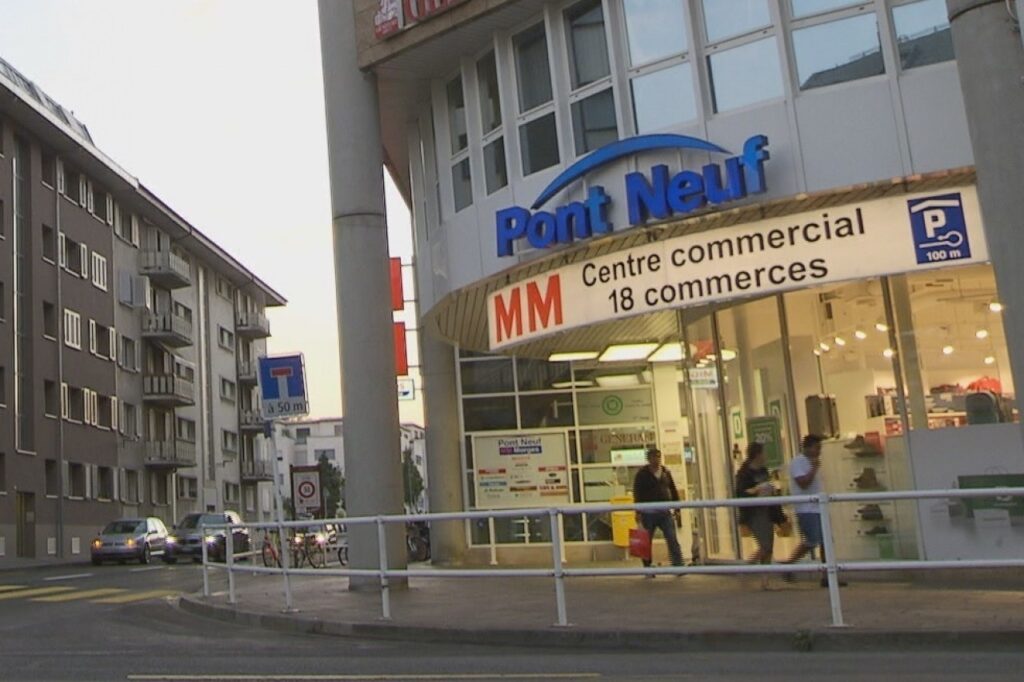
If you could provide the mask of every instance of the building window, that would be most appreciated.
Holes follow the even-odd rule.
[[[120,338],[120,348],[119,363],[121,367],[127,371],[139,371],[138,345],[134,339],[122,335]]]
[[[64,309],[64,341],[67,346],[76,349],[81,350],[81,315],[69,309]]]
[[[188,477],[179,477],[178,482],[178,495],[179,499],[197,499],[198,495],[198,482],[196,478]]]
[[[164,505],[168,504],[169,498],[169,475],[157,472],[152,472],[150,480],[151,494],[151,499],[154,505]]]
[[[471,205],[473,200],[470,161],[468,157],[456,163],[452,167],[452,175],[454,206],[456,212],[457,212]]]
[[[139,482],[139,472],[134,470],[122,469],[123,477],[123,484],[121,490],[121,498],[123,502],[130,503],[137,503],[141,501]]]
[[[215,289],[218,296],[233,302],[233,298],[232,287],[228,281],[221,277],[217,277]]]
[[[60,409],[60,400],[56,381],[44,380],[44,414],[49,417],[58,417]]]
[[[482,130],[485,135],[499,128],[502,122],[501,104],[495,54],[493,50],[478,61],[476,66],[480,104]]]
[[[65,167],[63,172],[64,182],[63,192],[65,197],[72,202],[80,205],[85,206],[85,194],[84,177],[72,168]]]
[[[0,198],[0,239],[3,239],[5,236],[5,220],[6,214],[4,201]]]
[[[181,417],[176,418],[176,436],[178,440],[189,443],[196,443],[196,423],[194,420]]]
[[[237,394],[236,384],[228,379],[222,377],[220,381],[220,395],[221,399],[230,402],[235,402]]]
[[[51,263],[56,263],[57,259],[57,240],[56,231],[51,226],[42,224],[42,245],[43,259]]]
[[[614,141],[618,138],[614,100],[611,88],[572,103],[572,116],[574,139],[577,154],[581,154],[591,151]]]
[[[61,490],[58,464],[57,460],[47,459],[44,464],[45,478],[45,495],[48,497],[55,497],[59,495]]]
[[[771,25],[771,18],[767,0],[702,0],[703,10],[707,40],[712,43],[753,32]]]
[[[500,137],[483,148],[486,189],[487,193],[491,194],[507,186],[508,180],[504,140]]]
[[[227,453],[238,453],[238,433],[231,431],[222,429],[221,433],[222,435],[222,450]]]
[[[638,135],[666,129],[694,120],[697,116],[696,105],[692,84],[692,69],[690,63],[684,62],[666,68],[636,76],[631,81],[634,121]]]
[[[793,18],[801,18],[812,15],[825,13],[832,10],[857,4],[857,0],[790,0]]]
[[[84,279],[88,277],[88,249],[86,245],[75,241],[69,238],[63,233],[58,233],[58,245],[59,265],[63,267],[70,273]]]
[[[558,141],[555,114],[552,112],[539,118],[534,119],[520,126],[519,131],[524,175],[529,175],[559,163]]]
[[[0,366],[0,406],[6,406],[7,402],[6,377],[5,368],[2,366]]]
[[[93,285],[102,290],[107,291],[108,282],[107,271],[107,259],[98,253],[92,252],[92,281]]]
[[[570,95],[571,109],[576,154],[581,155],[617,139],[618,135],[614,98],[612,94],[609,62],[602,5],[600,0],[585,0],[570,7],[565,13],[572,91]]]
[[[295,440],[296,444],[305,444],[311,432],[310,428],[306,427],[301,427],[296,429],[296,435]]]
[[[90,352],[97,356],[105,359],[116,360],[117,337],[116,330],[98,323],[94,320],[90,320]]]
[[[57,167],[57,162],[56,155],[51,151],[47,149],[43,149],[41,155],[41,179],[42,183],[52,189],[56,187]]]
[[[776,37],[772,36],[716,52],[708,56],[708,64],[714,112],[719,113],[732,110],[783,96],[783,84]]]
[[[128,438],[137,438],[141,436],[141,423],[137,406],[133,404],[125,402],[120,402],[121,417],[119,422],[121,434]]]
[[[638,66],[687,52],[688,47],[686,13],[682,0],[623,0],[630,60],[631,65]]]
[[[118,422],[117,398],[101,395],[94,393],[95,409],[94,424],[102,429],[116,431]]]
[[[466,113],[463,87],[461,74],[448,82],[446,86],[451,153],[454,155],[468,148],[468,134],[466,122]]]
[[[541,22],[513,37],[520,114],[519,129],[523,171],[525,176],[558,164],[560,160],[555,116],[552,103],[553,95],[545,27]]]
[[[233,332],[221,326],[218,326],[218,342],[221,347],[226,350],[233,353],[235,349],[235,336]]]
[[[62,384],[62,415],[66,420],[77,423],[85,423],[87,414],[86,404],[87,406],[86,394],[83,389]]]
[[[793,31],[793,48],[801,90],[827,86],[877,75],[885,73],[876,14],[870,12],[846,18],[818,24]]]
[[[108,501],[115,499],[114,480],[114,471],[111,467],[99,466],[97,472],[97,480],[98,484],[97,499]]]
[[[315,461],[319,462],[322,459],[332,462],[336,461],[336,451],[332,448],[327,448],[323,449],[314,449],[314,455]]]
[[[953,44],[945,0],[923,0],[893,7],[892,13],[901,65],[904,70],[954,59]]]
[[[7,487],[6,482],[6,454],[0,451],[0,491],[5,491]],[[0,129],[0,139],[2,139],[2,129]]]
[[[6,307],[5,286],[4,282],[0,281],[0,322],[6,321]]]
[[[73,498],[84,499],[87,495],[88,490],[87,483],[87,473],[85,465],[78,463],[69,463],[68,467],[69,477],[69,497]]]

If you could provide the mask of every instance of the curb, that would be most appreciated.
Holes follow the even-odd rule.
[[[285,632],[366,639],[383,639],[445,644],[537,647],[567,649],[675,651],[698,652],[741,652],[820,651],[824,652],[887,651],[897,652],[916,651],[1021,651],[1024,647],[1024,630],[918,631],[859,631],[851,629],[824,629],[769,632],[736,631],[673,632],[632,630],[622,631],[568,628],[518,629],[411,626],[382,622],[349,623],[295,615],[254,612],[203,601],[200,596],[181,595],[178,607],[192,614],[241,625]]]

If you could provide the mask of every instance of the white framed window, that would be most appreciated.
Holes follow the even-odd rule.
[[[93,285],[106,292],[108,288],[107,263],[107,259],[99,253],[92,252],[92,281]]]
[[[954,59],[953,43],[945,0],[916,0],[892,7],[892,20],[902,69],[906,70],[931,64]]]
[[[235,382],[229,380],[221,376],[220,383],[220,396],[223,401],[235,402],[237,395],[237,390]]]
[[[477,60],[475,67],[479,105],[480,126],[483,134],[482,138],[485,186],[485,191],[488,196],[508,185],[507,163],[503,131],[500,86],[497,70],[496,53],[492,50]]]
[[[708,43],[705,49],[712,101],[712,110],[717,113],[740,109],[761,102],[782,97],[784,93],[782,65],[779,53],[779,39],[774,30],[768,0],[702,0],[705,33]]]
[[[69,309],[64,309],[64,341],[67,346],[81,351],[81,315]]]
[[[544,23],[540,22],[514,36],[512,40],[516,73],[519,113],[517,124],[522,160],[522,174],[526,176],[558,164],[560,159],[546,28]]]
[[[80,250],[79,259],[80,270],[79,271],[80,276],[84,279],[88,279],[88,273],[89,269],[88,264],[88,253],[89,255],[88,247],[83,243],[78,245]]]
[[[233,332],[222,326],[218,326],[218,344],[224,349],[233,353],[235,349],[235,336]]]
[[[222,429],[222,451],[229,453],[238,453],[238,433],[229,430]]]
[[[618,139],[618,128],[605,26],[604,12],[601,0],[582,0],[567,8],[564,14],[571,92],[569,97],[575,149],[577,157]]]
[[[468,131],[464,88],[461,72],[446,83],[445,90],[449,128],[454,211],[458,212],[472,205],[473,201],[471,162],[469,156]]]

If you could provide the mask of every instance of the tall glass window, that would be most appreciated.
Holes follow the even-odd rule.
[[[576,155],[581,155],[617,139],[618,129],[611,80],[603,11],[601,0],[584,0],[571,6],[565,13],[572,91],[570,98]]]
[[[771,25],[771,18],[767,0],[702,0],[707,41],[713,42],[745,34]]]
[[[552,100],[553,96],[545,28],[542,22],[513,37],[517,78],[520,117],[518,123],[523,175],[529,175],[559,163],[560,158],[555,114]]]
[[[686,12],[682,0],[623,0],[623,10],[625,14],[630,61],[630,82],[634,120],[637,133],[642,134],[669,128],[695,119],[697,115],[691,65],[685,61],[688,57],[688,38]]]
[[[558,140],[554,112],[520,125],[520,143],[524,176],[555,165],[559,162]]]
[[[697,114],[692,83],[692,69],[690,63],[684,62],[656,71],[650,72],[634,77],[631,82],[634,117],[637,133],[642,134],[665,129],[695,119]]]
[[[468,148],[467,118],[462,78],[460,74],[446,84],[446,95],[448,114],[451,152],[452,156],[451,172],[454,210],[457,212],[471,205],[473,200],[471,170]]]
[[[793,31],[793,46],[801,90],[831,85],[885,73],[876,16],[873,12],[860,15],[807,27]]]
[[[636,66],[686,52],[688,48],[686,13],[682,0],[623,0],[623,10],[625,14],[630,61],[632,65]]]
[[[490,194],[508,185],[504,138],[502,134],[502,115],[495,55],[492,51],[478,61],[476,66],[480,102],[485,184],[486,193]]]
[[[575,146],[578,154],[584,153],[596,149],[617,139],[617,127],[614,104],[614,99],[610,88],[584,99],[574,102],[572,106],[572,114]]]
[[[773,36],[711,54],[708,58],[714,112],[720,113],[783,96],[783,85],[776,38]]]
[[[800,18],[817,14],[821,14],[832,10],[857,4],[857,0],[791,0],[792,17],[796,18]]]
[[[506,186],[508,182],[504,139],[499,136],[496,140],[486,145],[483,150],[486,191],[490,194]]]
[[[471,205],[473,200],[470,164],[469,158],[464,158],[452,167],[452,174],[454,205],[456,211],[459,211]]]
[[[893,7],[892,14],[902,69],[908,69],[954,59],[954,55],[952,39],[945,0],[923,0]]]

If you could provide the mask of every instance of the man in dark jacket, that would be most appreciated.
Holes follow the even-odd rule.
[[[662,452],[653,446],[647,450],[647,465],[637,472],[634,480],[633,493],[635,503],[678,501],[680,496],[670,472],[662,466]],[[677,538],[675,516],[670,510],[653,511],[637,512],[637,520],[648,532],[653,539],[655,529],[661,529],[666,541],[673,566],[683,566],[682,552]],[[651,560],[644,560],[644,566],[651,566]]]

